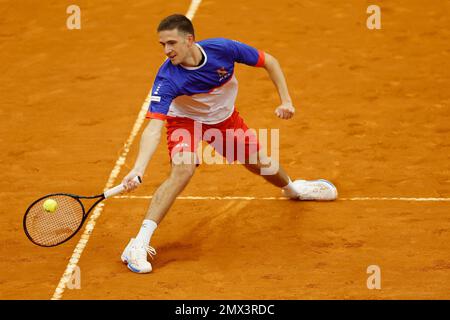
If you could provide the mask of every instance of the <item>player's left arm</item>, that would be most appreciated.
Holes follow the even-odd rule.
[[[272,81],[275,85],[279,94],[281,104],[276,108],[275,113],[280,119],[289,119],[293,117],[295,110],[288,89],[286,80],[280,65],[277,60],[269,54],[238,41],[224,39],[223,41],[224,46],[235,62],[242,63],[256,67],[262,67],[266,69]]]
[[[292,103],[292,100],[289,93],[287,83],[284,75],[280,65],[276,58],[267,53],[264,53],[265,57],[263,66],[266,70],[270,78],[276,87],[281,101],[281,104],[275,109],[275,113],[279,118],[284,119],[288,119],[292,118],[295,112],[295,109]]]

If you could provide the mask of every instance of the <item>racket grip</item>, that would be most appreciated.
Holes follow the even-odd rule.
[[[105,199],[112,197],[121,193],[125,190],[125,185],[123,184],[121,184],[105,191],[104,194]],[[138,176],[136,176],[136,177],[131,180],[135,182],[141,185],[142,181],[141,178]]]

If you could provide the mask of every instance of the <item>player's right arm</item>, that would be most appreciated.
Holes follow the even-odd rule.
[[[122,182],[126,186],[126,190],[130,191],[137,188],[138,184],[131,180],[137,176],[142,178],[145,172],[149,162],[161,140],[161,132],[164,125],[164,121],[159,119],[151,119],[141,135],[141,137],[138,155],[133,169],[126,175]]]
[[[164,75],[164,65],[159,71],[152,89],[152,94],[150,100],[150,104],[147,116],[150,120],[147,126],[144,130],[141,137],[138,155],[133,168],[125,177],[122,182],[126,186],[126,190],[130,191],[137,188],[138,184],[131,180],[137,176],[143,177],[149,162],[161,140],[161,132],[171,104],[172,100],[178,95],[176,87]]]

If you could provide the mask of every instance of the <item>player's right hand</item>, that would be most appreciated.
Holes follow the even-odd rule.
[[[125,191],[128,192],[129,192],[137,188],[140,185],[136,182],[132,180],[137,176],[140,176],[142,179],[143,174],[135,170],[132,170],[123,178],[122,183],[125,187]]]

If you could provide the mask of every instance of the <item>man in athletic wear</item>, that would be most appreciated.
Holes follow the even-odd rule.
[[[166,121],[168,149],[171,161],[171,174],[155,192],[147,213],[137,236],[131,239],[122,254],[122,260],[132,272],[145,273],[151,272],[152,267],[147,259],[147,255],[153,256],[157,252],[149,245],[151,236],[177,197],[189,182],[198,164],[196,152],[200,141],[204,139],[209,143],[230,162],[238,160],[250,171],[260,175],[270,183],[280,188],[285,196],[297,200],[336,200],[338,191],[331,182],[324,180],[297,180],[292,182],[281,166],[269,174],[261,174],[262,170],[274,162],[261,151],[255,135],[249,134],[243,136],[239,134],[227,135],[227,131],[241,132],[249,129],[234,107],[238,89],[234,68],[235,62],[265,69],[278,91],[281,103],[275,110],[275,116],[285,120],[293,117],[295,110],[290,97],[284,75],[277,60],[272,56],[240,42],[221,38],[209,39],[195,42],[194,28],[190,20],[182,15],[171,15],[161,21],[158,27],[159,41],[168,59],[161,66],[156,77],[152,90],[151,100],[147,116],[150,120],[141,137],[139,152],[134,167],[122,181],[129,192],[138,186],[132,179],[137,176],[143,176],[147,166],[160,141],[162,128]],[[223,135],[223,140],[204,138],[203,133],[210,129],[219,130]],[[256,161],[248,161],[253,156]]]

